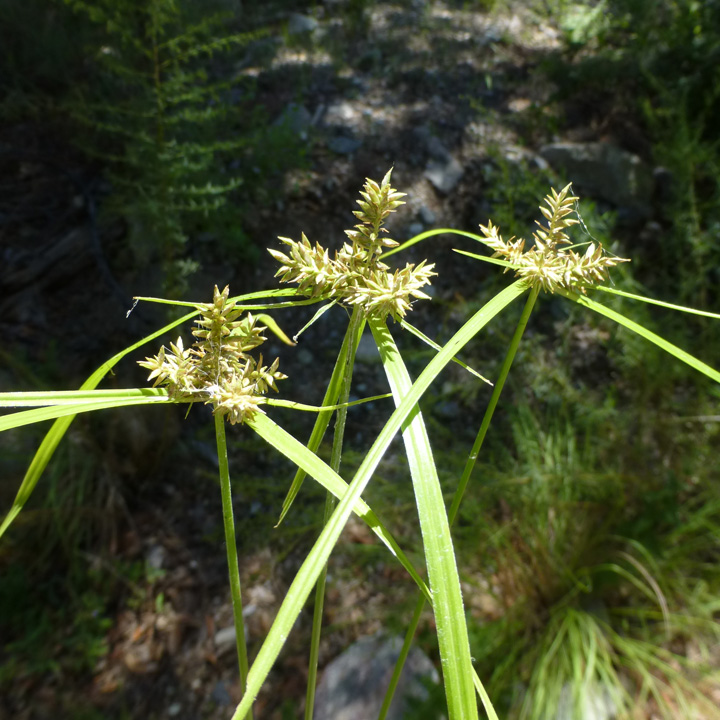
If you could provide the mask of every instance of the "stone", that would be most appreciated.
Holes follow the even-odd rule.
[[[326,125],[343,126],[357,124],[360,118],[360,112],[349,102],[345,101],[341,101],[330,104],[324,114],[324,121]]]
[[[423,223],[427,225],[431,225],[435,223],[436,219],[436,214],[428,207],[426,205],[422,205],[418,212],[420,219]]]
[[[346,155],[352,154],[362,146],[362,141],[357,139],[344,136],[339,136],[328,140],[328,148],[336,153]]]
[[[619,208],[629,208],[637,213],[649,215],[653,186],[653,172],[639,157],[609,143],[602,142],[574,143],[567,142],[548,145],[541,148],[540,155],[556,169],[563,171],[568,181],[572,181],[576,192],[583,193],[609,202]]]
[[[287,30],[289,35],[296,35],[309,34],[318,29],[319,23],[315,18],[297,13],[292,13],[289,18]]]
[[[214,638],[214,643],[218,653],[218,655],[222,655],[236,648],[236,634],[234,625],[229,627],[223,628],[216,632]]]
[[[212,691],[210,697],[216,704],[222,707],[227,707],[232,705],[232,700],[226,686],[222,681],[218,681]]]
[[[314,720],[376,720],[402,644],[401,638],[376,635],[359,639],[326,667],[317,689]],[[410,652],[386,720],[401,720],[406,716],[408,696],[421,701],[429,694],[423,681],[437,683],[440,677],[430,659],[418,647],[413,647]]]
[[[155,544],[150,547],[146,554],[146,563],[149,568],[156,571],[161,570],[164,564],[166,556],[166,552],[163,546],[158,544]]]
[[[355,361],[358,363],[367,364],[372,364],[380,361],[380,355],[372,335],[366,332],[361,338],[356,351]]]
[[[428,164],[424,173],[424,177],[442,194],[449,194],[457,185],[461,179],[464,173],[464,169],[456,158],[449,156],[446,161],[431,160]]]
[[[580,715],[576,714],[573,699],[572,688],[570,684],[565,684],[562,690],[555,720],[610,720],[615,717],[617,710],[616,704],[607,688],[595,686],[586,687],[580,705]]]
[[[434,135],[430,135],[426,141],[426,148],[431,158],[441,162],[447,162],[451,159],[451,154],[438,137]]]
[[[303,139],[307,139],[307,133],[312,123],[312,116],[305,106],[291,102],[285,108],[281,114],[274,122],[274,126],[285,126],[292,132],[298,135]]]

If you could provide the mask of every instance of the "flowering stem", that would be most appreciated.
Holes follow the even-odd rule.
[[[467,460],[464,470],[457,488],[448,514],[450,525],[454,523],[457,514],[471,475],[505,383],[531,313],[539,293],[539,286],[535,286],[531,290],[525,306],[518,322],[500,371],[499,376],[495,383],[494,388],[479,430]]]
[[[245,694],[248,672],[248,661],[242,609],[242,600],[235,531],[225,429],[225,417],[218,413],[214,415],[222,501],[224,526],[230,584],[238,660],[241,692]],[[244,717],[252,719],[252,710]]]
[[[321,630],[323,613],[327,571],[326,564],[318,578],[316,586],[307,686],[306,691],[305,720],[312,720],[313,715]],[[351,317],[347,332],[349,342],[345,343],[346,351],[344,362],[343,377],[338,404],[347,403],[349,397],[356,349],[359,341],[359,333],[364,326],[361,308],[356,306]],[[347,413],[347,407],[343,407],[338,410],[334,431],[330,465],[335,472],[339,472]],[[328,492],[326,498],[323,525],[327,524],[334,510],[335,504],[334,496]]]

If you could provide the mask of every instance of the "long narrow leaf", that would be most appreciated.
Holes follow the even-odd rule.
[[[265,415],[258,414],[247,424],[267,442],[312,477],[323,487],[338,499],[342,499],[348,489],[347,483],[321,459],[293,436]],[[363,500],[359,498],[352,509],[370,528],[398,560],[418,586],[425,598],[429,600],[430,594],[426,584],[395,540],[374,512]]]
[[[429,440],[420,409],[416,406],[411,415],[403,424],[402,432],[417,505],[430,586],[449,715],[450,720],[471,720],[478,717],[472,674],[472,666],[465,614],[454,548],[439,479]],[[412,383],[402,358],[384,320],[371,319],[369,323],[380,354],[396,405],[399,406],[411,387]]]
[[[389,398],[392,394],[385,394],[363,398],[358,400],[332,405],[313,406],[301,403],[273,398],[266,398],[266,404],[277,407],[283,407],[308,412],[325,413],[329,411],[344,409],[354,406]]]
[[[619,313],[587,297],[577,293],[558,290],[558,293],[613,320],[651,342],[699,372],[707,376],[716,382],[720,383],[720,372],[665,339]]]
[[[426,344],[438,352],[441,348],[441,346],[404,319],[400,319],[401,327],[417,337]],[[453,358],[453,362],[454,362],[462,367],[471,374],[475,376],[484,382],[492,386],[492,382],[476,371],[458,358]]]
[[[17,493],[10,510],[0,526],[0,539],[2,537],[31,495],[38,481],[74,418],[74,413],[57,419],[50,428],[34,456]],[[80,390],[91,390],[97,387],[108,372],[125,356],[153,340],[195,317],[199,311],[194,311],[183,316],[166,325],[116,354],[96,369],[82,385]],[[259,291],[234,298],[235,301],[253,300],[275,295],[276,291]]]
[[[109,401],[135,398],[160,397],[167,398],[167,390],[158,388],[140,388],[138,389],[104,390],[43,391],[23,392],[6,392],[0,393],[0,407],[41,407],[63,405],[78,405],[88,402]]]
[[[605,286],[595,286],[591,289],[609,293],[673,310],[716,319],[720,319],[720,314],[699,310],[685,306],[681,306],[630,293]]]
[[[450,228],[440,228],[426,231],[415,236],[397,246],[391,250],[383,252],[383,259],[403,251],[412,246],[432,237],[445,234],[456,235],[469,238],[482,243],[486,244],[486,239],[476,234],[465,231],[461,231]]]
[[[227,303],[236,303],[251,299],[294,296],[297,293],[295,289],[282,288],[284,289],[275,289],[237,296],[229,299]],[[137,296],[133,299],[137,301],[169,305],[179,307],[195,308],[202,303],[146,296]]]
[[[391,416],[365,457],[348,489],[299,570],[287,591],[285,598],[248,675],[247,691],[233,715],[233,720],[241,719],[252,704],[274,663],[317,579],[332,551],[354,507],[395,435],[413,410],[423,394],[441,371],[464,346],[492,319],[528,288],[523,280],[518,280],[497,295],[475,314],[448,342],[424,369],[404,399]]]
[[[462,255],[485,262],[505,267],[510,269],[516,267],[516,266],[507,261],[501,259],[457,249],[452,249],[458,254]]]
[[[88,401],[76,404],[50,406],[21,411],[0,417],[0,432],[36,423],[74,415],[82,413],[113,408],[161,403],[174,403],[166,396],[151,395],[125,398],[119,398],[108,400]]]

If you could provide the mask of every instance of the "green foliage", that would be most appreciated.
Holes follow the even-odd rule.
[[[112,190],[104,205],[108,213],[126,219],[134,261],[141,266],[159,263],[164,271],[166,292],[175,297],[184,289],[186,278],[198,268],[198,253],[188,249],[188,238],[204,232],[216,236],[223,231],[225,248],[237,253],[250,252],[246,237],[241,230],[241,203],[236,192],[242,188],[246,201],[258,200],[258,188],[285,164],[299,161],[299,152],[288,152],[293,142],[284,127],[271,127],[261,109],[254,103],[253,80],[232,68],[239,60],[238,52],[265,34],[264,30],[227,34],[225,28],[234,18],[226,13],[205,15],[196,20],[178,0],[164,0],[87,3],[82,0],[64,0],[75,12],[87,17],[101,32],[88,51],[94,72],[68,103],[69,113],[90,132],[90,143],[85,137],[82,148],[106,165]]]
[[[486,523],[467,530],[474,546],[488,549],[477,561],[492,595],[498,618],[475,629],[476,658],[490,679],[490,692],[510,718],[541,718],[564,707],[574,717],[583,715],[582,707],[599,693],[620,717],[628,717],[639,704],[653,697],[663,717],[676,717],[674,707],[695,704],[718,715],[697,681],[708,668],[666,648],[690,642],[701,648],[720,633],[708,606],[692,598],[709,598],[707,572],[689,564],[693,554],[717,556],[716,504],[692,530],[679,520],[678,506],[685,492],[669,483],[652,496],[644,477],[627,478],[618,461],[599,453],[592,439],[600,433],[588,427],[584,439],[568,421],[554,415],[540,419],[526,407],[519,410],[514,421],[515,453],[491,472],[492,482],[482,494]],[[687,532],[699,540],[699,547],[677,542]],[[653,538],[655,546],[652,553],[635,538]],[[679,574],[683,577],[683,592],[675,592]],[[643,525],[647,517],[653,517],[652,533]],[[665,697],[667,686],[673,686],[672,702]],[[695,534],[698,524],[708,533]]]
[[[509,236],[520,236],[526,234],[532,226],[537,210],[535,202],[530,200],[543,194],[551,179],[547,172],[531,168],[527,160],[521,158],[517,161],[513,161],[504,156],[499,148],[491,148],[489,154],[489,162],[484,165],[484,180],[487,187],[486,198],[489,206],[488,210],[497,225],[503,227]]]
[[[51,674],[61,679],[66,676],[92,671],[98,661],[107,654],[106,633],[113,623],[105,614],[106,590],[91,576],[86,576],[83,590],[80,583],[75,583],[70,597],[65,597],[68,588],[38,585],[26,568],[13,565],[3,569],[3,582],[0,588],[0,630],[6,641],[0,651],[0,690],[6,691],[11,684],[28,677]],[[43,604],[36,602],[37,596],[54,598],[54,602]]]
[[[566,32],[566,51],[546,66],[560,88],[560,97],[586,102],[588,114],[600,120],[616,114],[634,119],[653,143],[654,162],[665,167],[670,179],[660,198],[662,222],[670,227],[663,230],[660,248],[639,248],[637,261],[647,260],[648,271],[639,276],[647,286],[658,292],[672,286],[676,301],[707,308],[716,303],[720,257],[714,240],[720,220],[720,187],[718,183],[720,136],[716,119],[720,113],[719,75],[720,59],[720,5],[716,2],[696,2],[692,0],[605,0],[601,3],[579,2],[558,4],[553,13]]]

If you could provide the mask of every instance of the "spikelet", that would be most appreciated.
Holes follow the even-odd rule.
[[[361,207],[352,214],[361,222],[345,232],[352,244],[345,243],[331,258],[328,251],[318,243],[313,246],[303,233],[299,242],[284,238],[279,238],[286,247],[286,253],[269,248],[270,254],[282,265],[276,274],[280,281],[297,283],[301,292],[313,298],[333,299],[349,306],[361,306],[366,316],[392,317],[396,320],[404,317],[411,308],[413,300],[429,298],[420,288],[431,283],[434,265],[423,262],[416,266],[409,264],[403,269],[392,272],[380,259],[384,249],[396,247],[399,243],[387,236],[387,229],[383,226],[387,217],[401,205],[404,195],[390,186],[391,170],[389,170],[380,184],[368,178],[356,203]]]
[[[270,389],[277,390],[276,381],[287,377],[278,370],[277,358],[269,367],[263,365],[262,354],[257,361],[248,353],[264,342],[263,331],[267,328],[257,325],[255,318],[249,313],[241,317],[243,311],[228,301],[229,287],[220,292],[215,285],[213,302],[196,306],[201,315],[192,334],[198,339],[191,348],[185,350],[181,337],[175,344],[171,343],[169,353],[163,346],[157,355],[137,363],[151,371],[148,380],[154,380],[154,386],[161,385],[167,387],[169,396],[174,399],[192,402],[199,401],[214,405],[213,413],[227,416],[232,424],[244,422],[263,410],[260,406],[265,402],[264,396]]]
[[[498,228],[489,221],[487,226],[480,226],[485,242],[494,252],[493,257],[500,257],[512,265],[518,276],[525,277],[534,286],[539,285],[543,290],[554,293],[556,289],[575,290],[585,294],[587,287],[607,280],[607,269],[630,260],[607,255],[600,244],[590,243],[583,254],[577,253],[571,249],[560,247],[571,243],[566,230],[580,222],[573,215],[578,198],[569,194],[571,188],[570,183],[558,193],[553,188],[545,200],[546,205],[539,208],[547,222],[547,227],[537,220],[538,229],[532,234],[535,242],[532,248],[525,250],[525,241],[512,238],[505,243]]]

